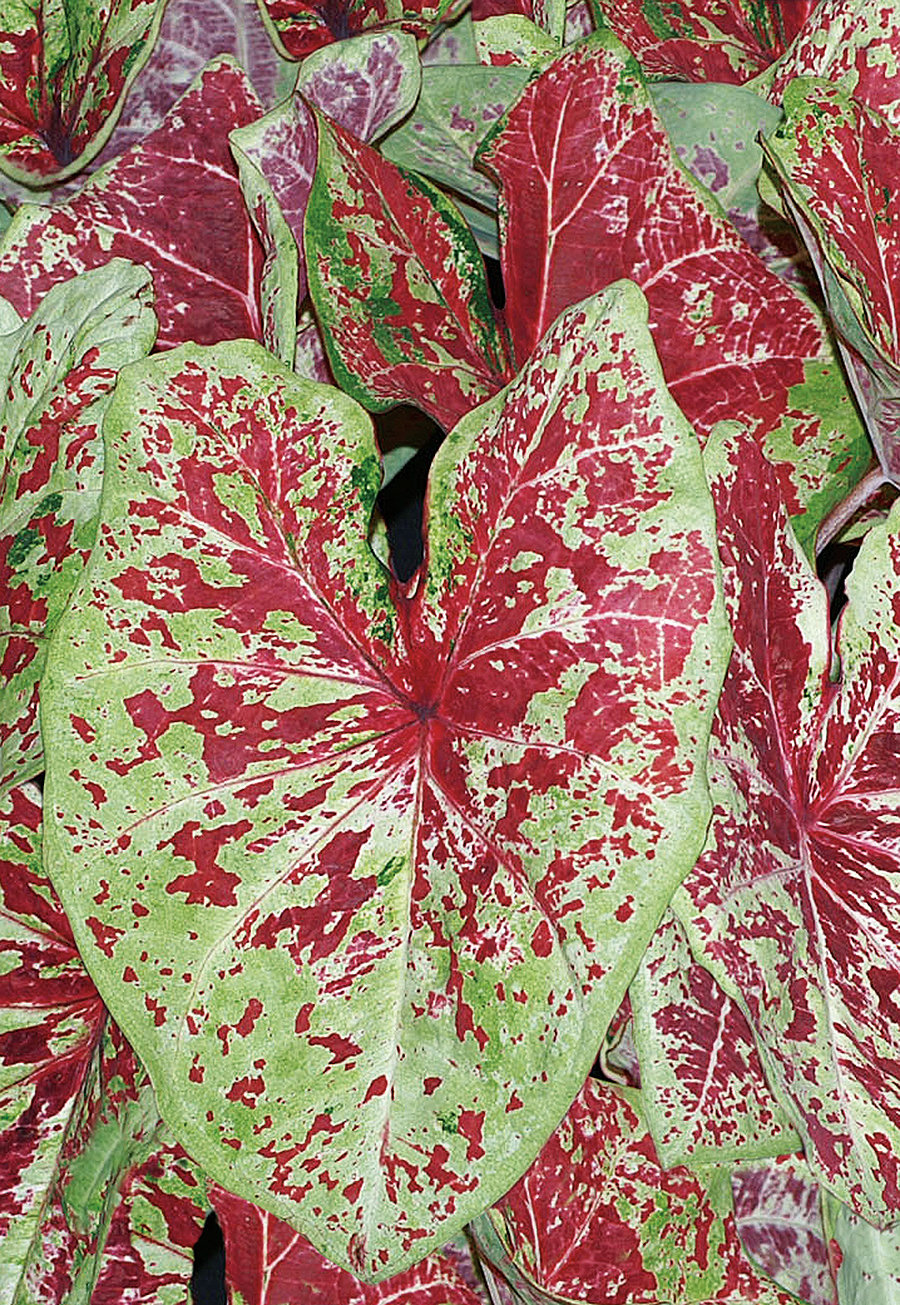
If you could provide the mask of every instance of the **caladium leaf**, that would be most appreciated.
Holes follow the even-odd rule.
[[[632,277],[645,291],[650,305],[650,321],[669,389],[702,439],[720,417],[740,419],[779,461],[782,488],[807,542],[830,507],[841,500],[869,465],[870,449],[819,314],[791,288],[767,270],[676,160],[635,61],[609,32],[601,32],[563,55],[529,86],[479,154],[499,178],[503,268],[508,314],[516,358],[522,360],[564,305],[620,276]]]
[[[787,1155],[774,1159],[743,1162],[735,1167],[732,1179],[736,1222],[745,1251],[769,1276],[809,1305],[836,1305],[835,1285],[832,1277],[822,1215],[821,1189],[801,1155]]]
[[[541,68],[558,53],[558,44],[530,19],[521,14],[509,14],[486,18],[472,25],[478,58],[481,63],[493,67],[521,66],[529,69],[533,72]]]
[[[742,83],[757,75],[782,54],[816,6],[817,0],[714,0],[692,0],[689,5],[656,0],[591,0],[596,19],[611,29],[629,47],[649,73],[700,82]]]
[[[0,291],[23,316],[29,316],[52,285],[120,256],[145,265],[153,275],[160,329],[158,345],[169,348],[190,338],[208,344],[224,338],[260,336],[259,284],[263,254],[242,200],[237,175],[228,150],[227,132],[256,118],[261,106],[245,75],[227,57],[211,63],[169,115],[163,125],[135,148],[93,176],[77,197],[59,208],[22,205],[0,244]]]
[[[421,87],[421,70],[415,38],[408,33],[388,31],[366,34],[320,49],[303,61],[297,77],[297,91],[363,142],[374,141],[406,117],[414,107]]]
[[[774,273],[807,289],[814,278],[806,252],[795,228],[760,198],[757,184],[764,156],[757,138],[774,130],[782,116],[779,109],[745,87],[726,84],[699,84],[668,82],[650,85],[652,100],[677,156],[700,182],[716,197],[734,227]]]
[[[566,24],[566,0],[472,0],[471,12],[474,21],[478,23],[492,17],[515,16],[524,16],[545,32],[557,48],[561,48],[564,43]]]
[[[136,145],[160,125],[175,103],[186,93],[207,64],[223,54],[231,55],[247,76],[264,107],[269,108],[289,94],[296,77],[296,64],[281,58],[270,40],[255,0],[166,0],[165,12],[151,57],[134,82],[104,155],[113,147],[117,154]]]
[[[567,5],[563,44],[571,45],[588,37],[594,29],[594,20],[589,0],[570,0]]]
[[[308,289],[302,246],[303,226],[317,158],[317,132],[310,101],[349,127],[360,139],[367,140],[389,128],[396,115],[409,112],[418,92],[421,74],[414,37],[391,32],[366,35],[330,46],[309,57],[302,66],[295,94],[267,115],[231,133],[230,144],[239,169],[244,197],[267,255],[261,285],[264,320],[263,343],[289,365],[296,358],[298,305],[306,299]]]
[[[90,1299],[91,1305],[166,1305],[178,1305],[186,1300],[194,1268],[194,1248],[200,1236],[208,1209],[207,1186],[204,1175],[176,1144],[164,1138],[164,1129],[159,1130],[155,1149],[148,1159],[128,1173],[119,1184],[120,1198],[113,1215],[105,1245],[101,1271]]]
[[[897,72],[900,52],[900,15],[895,4],[885,0],[821,0],[813,7],[791,45],[778,60],[754,81],[754,90],[779,105],[790,83],[797,76],[822,77],[839,86],[856,100],[880,111],[896,126],[900,126],[900,77]]]
[[[166,0],[164,16],[151,56],[135,80],[113,132],[98,161],[103,163],[140,144],[146,136],[157,129],[178,100],[186,93],[207,64],[220,55],[231,54],[248,77],[263,106],[269,108],[289,94],[296,77],[296,65],[280,57],[268,35],[255,0]]]
[[[495,68],[476,64],[465,66],[430,66],[423,71],[422,90],[414,113],[382,142],[380,148],[383,155],[402,167],[423,173],[438,184],[460,194],[489,209],[496,209],[498,187],[484,173],[475,169],[475,155],[486,134],[523,90],[530,76],[529,70],[520,66]]]
[[[150,53],[166,0],[61,0],[53,5],[6,0],[0,8],[0,169],[15,179],[31,183],[52,181],[80,169],[100,149],[113,127],[116,111],[128,86]]]
[[[26,785],[0,798],[0,953],[4,992],[0,1006],[0,1111],[5,1180],[0,1191],[0,1298],[6,1303],[14,1299],[31,1246],[41,1225],[46,1198],[105,1017],[103,1005],[78,956],[68,922],[41,867],[41,806],[39,790]]]
[[[842,1305],[867,1305],[872,1301],[892,1305],[900,1300],[900,1230],[895,1226],[882,1230],[877,1229],[833,1197],[826,1196],[824,1203],[825,1221],[834,1268],[838,1302]]]
[[[420,54],[422,67],[435,64],[476,64],[478,60],[470,8],[454,21],[437,29],[426,43]]]
[[[799,1138],[766,1081],[750,1029],[738,1005],[725,994],[708,971],[693,960],[680,922],[667,912],[646,950],[630,990],[645,1107],[658,1154],[663,1165],[718,1163],[783,1154],[799,1147]]]
[[[319,114],[318,162],[307,210],[304,240],[310,291],[334,375],[344,389],[375,412],[405,401],[417,405],[447,430],[480,401],[496,392],[512,375],[505,341],[494,315],[480,252],[454,205],[431,184],[402,170]]]
[[[712,1168],[701,1178],[684,1167],[662,1168],[641,1111],[640,1093],[589,1080],[533,1165],[501,1201],[473,1222],[472,1229],[480,1254],[509,1284],[514,1305],[550,1305],[557,1302],[589,1302],[593,1305],[628,1305],[646,1302],[685,1305],[689,1302],[744,1301],[758,1305],[791,1305],[793,1299],[760,1277],[743,1254],[734,1222],[728,1170]]]
[[[289,59],[301,60],[326,44],[352,37],[371,29],[401,29],[423,38],[442,21],[447,21],[462,8],[458,0],[260,0],[272,38]]]
[[[410,590],[391,584],[365,540],[381,470],[368,419],[347,395],[297,379],[248,342],[164,355],[124,371],[105,427],[116,457],[104,474],[103,523],[84,586],[57,631],[41,709],[49,743],[47,790],[57,882],[100,987],[153,1073],[163,1114],[187,1150],[222,1184],[287,1220],[331,1259],[360,1276],[389,1277],[435,1248],[523,1172],[576,1093],[667,899],[698,853],[709,809],[702,761],[728,640],[717,603],[713,524],[694,437],[662,386],[639,292],[626,282],[564,314],[510,388],[455,427],[431,468],[427,562]]]
[[[710,755],[716,809],[708,849],[673,900],[698,954],[742,1007],[754,1031],[769,1082],[788,1107],[813,1172],[830,1190],[873,1221],[891,1220],[900,1210],[900,1057],[894,991],[900,968],[896,948],[900,854],[896,768],[898,725],[898,612],[900,608],[900,512],[866,535],[847,586],[850,601],[841,617],[837,656],[832,659],[827,596],[797,548],[781,507],[774,473],[748,439],[732,435],[706,450],[719,525],[719,542],[736,646],[716,717]]]
[[[900,290],[900,206],[895,185],[900,158],[900,130],[891,127],[880,114],[861,105],[830,84],[801,78],[791,84],[785,99],[785,123],[765,143],[766,152],[779,174],[787,207],[806,238],[870,434],[886,476],[900,483]]]
[[[377,1284],[365,1284],[348,1271],[329,1262],[293,1227],[267,1212],[212,1183],[211,1198],[224,1235],[227,1282],[234,1305],[281,1305],[285,1302],[302,1300],[307,1305],[487,1305],[485,1296],[470,1287],[451,1258],[433,1253],[414,1266]]]
[[[108,1023],[93,1048],[51,1176],[42,1200],[40,1223],[20,1265],[19,1292],[13,1301],[79,1302],[93,1300],[93,1291],[102,1270],[106,1243],[119,1201],[120,1186],[132,1168],[142,1163],[155,1148],[159,1117],[150,1083],[139,1061],[114,1024]]]
[[[0,341],[0,354],[6,381],[0,404],[0,654],[3,674],[0,686],[0,792],[33,777],[44,768],[38,720],[38,688],[46,656],[47,641],[89,554],[96,528],[103,455],[99,424],[119,368],[151,351],[156,333],[150,278],[145,270],[118,259],[53,288],[27,323]]]
[[[264,107],[269,108],[289,95],[297,75],[297,64],[282,58],[272,44],[255,0],[166,0],[163,18],[150,58],[140,71],[128,93],[111,135],[102,149],[76,175],[47,188],[41,195],[41,202],[66,203],[83,185],[88,175],[139,144],[161,125],[166,115],[211,60],[222,54],[231,54],[247,74]],[[34,190],[0,175],[0,194],[16,205],[35,200]]]
[[[157,1235],[152,1257],[142,1252],[142,1238],[159,1233],[159,1223],[145,1207],[152,1204],[171,1229],[186,1232],[184,1209],[172,1207],[178,1181],[197,1182],[184,1155],[169,1146],[163,1167],[160,1156],[128,1179],[124,1203],[118,1197],[123,1180],[153,1143],[159,1119],[145,1073],[108,1019],[100,996],[80,961],[68,922],[42,865],[40,792],[26,784],[0,800],[0,922],[3,992],[0,1008],[0,1110],[5,1179],[0,1197],[0,1300],[9,1305],[33,1301],[119,1303],[126,1298],[125,1286],[165,1282],[162,1262],[165,1240]],[[182,1258],[180,1280],[186,1289],[192,1266]]]

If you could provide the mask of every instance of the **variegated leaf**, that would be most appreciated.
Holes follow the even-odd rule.
[[[609,27],[631,49],[648,73],[697,82],[743,83],[758,74],[782,54],[800,30],[805,19],[815,8],[818,0],[692,0],[688,5],[665,0],[591,0],[597,21]]]
[[[377,1284],[367,1284],[324,1258],[299,1232],[273,1215],[213,1184],[210,1195],[225,1239],[226,1276],[233,1305],[286,1305],[299,1300],[305,1305],[487,1305],[486,1295],[473,1289],[462,1276],[454,1260],[436,1252],[414,1266]]]
[[[200,1236],[208,1209],[207,1186],[204,1175],[177,1145],[166,1139],[160,1128],[155,1149],[147,1159],[126,1174],[119,1184],[119,1197],[104,1246],[102,1265],[89,1305],[186,1305],[194,1267],[194,1248]]]
[[[758,94],[765,95],[776,105],[780,104],[792,79],[799,76],[822,77],[839,86],[856,100],[882,113],[896,126],[900,127],[900,13],[894,0],[818,0],[791,45],[780,58],[755,81],[754,88]]]
[[[563,47],[566,28],[566,0],[472,0],[471,10],[474,21],[479,23],[492,17],[513,17],[522,16],[531,21],[545,33],[557,49]]]
[[[479,63],[495,68],[513,66],[525,67],[533,73],[541,69],[547,62],[558,54],[558,44],[530,19],[520,14],[508,14],[485,18],[472,26]]]
[[[511,371],[504,334],[496,321],[478,248],[454,205],[431,184],[397,167],[321,115],[317,115],[319,137],[318,162],[307,212],[304,240],[310,291],[334,375],[344,389],[375,412],[403,402],[414,403],[446,429],[508,381]]]
[[[822,1214],[821,1190],[802,1155],[785,1155],[776,1159],[749,1161],[737,1165],[732,1176],[735,1214],[738,1229],[745,1251],[766,1274],[809,1305],[836,1305],[836,1293],[831,1271]]]
[[[560,57],[527,88],[495,135],[489,137],[479,156],[499,176],[503,266],[508,314],[516,358],[523,360],[558,312],[568,303],[622,275],[634,279],[647,293],[652,328],[668,387],[702,439],[719,418],[741,419],[778,462],[782,487],[805,543],[811,540],[823,515],[849,491],[868,466],[871,451],[820,316],[791,288],[766,269],[673,156],[636,63],[611,34],[602,32]]]
[[[260,0],[272,38],[289,59],[302,60],[324,45],[358,35],[367,30],[401,29],[419,37],[427,36],[442,20],[447,21],[463,7],[458,0]]]
[[[261,334],[259,286],[263,254],[244,205],[227,141],[228,132],[258,116],[260,104],[246,77],[227,57],[210,65],[171,112],[162,126],[140,145],[94,175],[77,197],[59,208],[22,205],[0,244],[0,292],[28,317],[52,285],[120,256],[146,265],[153,277],[160,328],[159,345],[167,348],[192,338],[202,343]]]
[[[900,1047],[895,992],[900,980],[900,808],[896,778],[900,719],[900,510],[867,534],[847,585],[850,601],[841,618],[837,655],[832,657],[827,596],[800,553],[780,506],[776,478],[751,441],[733,435],[706,448],[736,646],[716,717],[710,755],[715,813],[708,849],[673,900],[698,953],[749,1017],[769,1080],[790,1110],[810,1166],[822,1183],[866,1217],[883,1222],[900,1214]]]
[[[830,84],[800,78],[791,85],[785,99],[785,122],[765,143],[766,152],[778,172],[788,212],[795,218],[808,244],[870,434],[885,473],[898,484],[900,477],[900,210],[896,180],[900,162],[900,129],[891,127],[880,114],[861,105]]]
[[[728,642],[717,604],[713,525],[695,440],[662,385],[639,292],[626,282],[564,315],[510,388],[455,427],[432,468],[426,566],[408,591],[390,583],[366,542],[381,467],[366,417],[346,395],[298,380],[249,343],[168,354],[124,372],[105,428],[116,458],[106,470],[103,524],[84,587],[57,633],[41,711],[49,743],[47,790],[58,884],[101,989],[151,1068],[163,1113],[187,1149],[221,1183],[292,1223],[330,1258],[360,1276],[387,1277],[424,1256],[510,1185],[530,1162],[578,1089],[665,903],[699,851],[709,809],[702,758]]]
[[[261,287],[264,321],[262,342],[284,362],[292,363],[298,343],[297,313],[308,292],[302,241],[304,221],[317,158],[317,130],[309,102],[317,105],[365,141],[387,129],[397,114],[407,113],[415,101],[421,76],[414,37],[391,32],[366,35],[323,48],[304,62],[299,75],[297,92],[267,115],[231,133],[230,144],[239,169],[244,197],[266,252]]]
[[[20,1301],[21,1274],[33,1242],[39,1238],[50,1189],[105,1018],[103,1005],[78,956],[67,920],[41,867],[41,807],[39,790],[25,785],[0,799],[0,971],[3,975],[0,996],[0,1112],[4,1178],[0,1193],[0,1300],[5,1305]]]
[[[66,1130],[41,1197],[40,1219],[21,1263],[13,1305],[47,1302],[75,1305],[94,1300],[94,1290],[103,1268],[104,1254],[113,1219],[120,1205],[120,1186],[134,1167],[143,1163],[155,1149],[159,1118],[152,1090],[144,1069],[114,1023],[107,1024],[83,1067],[84,1075],[73,1101]]]
[[[133,1294],[137,1284],[159,1286],[163,1238],[149,1255],[140,1242],[160,1227],[139,1208],[142,1191],[172,1225],[181,1217],[171,1206],[177,1175],[185,1173],[185,1158],[169,1147],[165,1178],[151,1161],[137,1176],[128,1174],[153,1146],[159,1118],[146,1076],[114,1026],[107,1026],[106,1010],[76,951],[69,924],[42,866],[40,792],[28,784],[6,795],[0,805],[0,958],[0,1110],[5,1176],[0,1197],[0,1300],[4,1305],[65,1304],[158,1300],[156,1296]],[[179,1275],[183,1294],[191,1274],[183,1254]],[[129,1194],[120,1202],[122,1182]]]
[[[297,74],[296,64],[281,57],[271,42],[255,0],[166,0],[162,23],[151,55],[131,86],[107,143],[78,174],[41,192],[41,202],[64,203],[76,194],[90,174],[140,143],[161,125],[166,115],[210,61],[221,54],[231,54],[247,74],[264,107],[270,108],[290,93]],[[0,195],[18,204],[35,200],[34,190],[0,175]]]
[[[166,0],[58,0],[54,4],[4,0],[0,6],[0,169],[15,179],[39,184],[68,175],[85,165],[109,136],[126,89],[150,54]]]
[[[653,102],[676,154],[694,176],[712,193],[743,238],[774,273],[807,291],[816,281],[802,242],[794,227],[760,198],[757,184],[764,157],[757,137],[775,129],[781,119],[781,111],[745,87],[726,84],[699,84],[668,82],[649,85]]]
[[[471,1224],[481,1257],[509,1284],[512,1305],[561,1305],[566,1302],[585,1302],[591,1305],[629,1305],[633,1303],[746,1302],[750,1305],[792,1305],[793,1299],[759,1276],[743,1253],[733,1217],[729,1175],[725,1168],[707,1170],[702,1178],[684,1167],[662,1168],[642,1114],[639,1092],[588,1080],[570,1110],[529,1170],[499,1202]]]
[[[247,76],[265,109],[273,106],[290,93],[296,77],[296,64],[280,58],[271,41],[254,0],[166,0],[165,12],[152,55],[134,83],[104,154],[104,161],[141,143],[143,138],[160,126],[167,114],[211,61],[222,55],[231,55]]]
[[[461,16],[450,23],[439,27],[426,42],[421,52],[420,59],[423,67],[436,64],[472,64],[478,61],[470,9],[466,9]]]
[[[408,33],[387,31],[369,33],[320,49],[302,62],[297,78],[297,89],[305,98],[362,141],[373,142],[408,115],[415,105],[421,87],[421,71],[415,39]]]
[[[380,148],[383,155],[402,167],[423,173],[438,184],[490,210],[497,208],[497,186],[484,173],[475,169],[475,155],[486,134],[519,95],[529,79],[529,70],[521,66],[494,68],[479,64],[464,66],[429,66],[423,70],[422,91],[413,114],[383,141]]]
[[[787,1116],[768,1087],[749,1026],[738,1006],[724,993],[708,971],[693,960],[680,922],[668,912],[651,940],[630,989],[645,1108],[660,1161],[667,1167],[680,1164],[725,1164],[736,1160],[779,1155],[799,1147],[799,1140]]]
[[[118,259],[52,288],[29,321],[0,341],[0,362],[5,362],[5,387],[0,398],[0,684],[0,792],[33,777],[44,768],[38,720],[38,694],[49,638],[93,545],[102,472],[101,419],[119,368],[151,351],[157,331],[148,272]]]

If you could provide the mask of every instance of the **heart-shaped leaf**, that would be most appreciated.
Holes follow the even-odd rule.
[[[0,648],[4,678],[0,687],[0,792],[33,777],[44,768],[38,720],[38,691],[49,638],[90,551],[96,527],[103,458],[100,422],[119,367],[150,352],[156,336],[156,319],[150,306],[152,289],[147,271],[118,259],[52,288],[29,321],[0,341],[0,356],[6,381],[0,404]]]
[[[454,1260],[442,1254],[431,1254],[413,1267],[378,1284],[367,1284],[325,1259],[299,1232],[277,1217],[213,1184],[210,1193],[224,1235],[226,1275],[230,1291],[244,1305],[277,1305],[289,1301],[320,1302],[324,1305],[487,1305],[486,1297],[472,1288],[462,1276]]]
[[[779,462],[782,488],[806,544],[827,511],[843,498],[869,466],[870,448],[819,314],[790,287],[766,269],[674,157],[636,62],[610,33],[602,32],[562,55],[528,87],[479,155],[499,179],[503,268],[508,318],[517,360],[524,359],[559,311],[567,304],[623,275],[634,279],[647,294],[652,329],[668,387],[702,440],[719,418],[742,420]]]
[[[742,1252],[731,1207],[730,1179],[726,1168],[709,1168],[702,1178],[685,1167],[661,1168],[642,1114],[639,1092],[589,1080],[533,1165],[501,1201],[471,1224],[480,1255],[509,1283],[513,1305],[554,1305],[566,1302],[586,1302],[592,1305],[628,1305],[651,1302],[686,1305],[690,1302],[746,1302],[750,1305],[790,1305],[794,1300],[760,1277]]]
[[[765,143],[766,152],[778,172],[788,210],[797,221],[809,247],[870,434],[886,475],[900,484],[900,205],[895,181],[900,162],[900,130],[829,83],[798,78],[785,96],[785,122]]]
[[[590,0],[598,22],[612,29],[636,56],[648,73],[697,82],[743,83],[758,74],[782,54],[816,5],[818,0],[693,0],[687,5],[647,0]]]
[[[900,638],[900,512],[868,531],[847,586],[851,599],[841,618],[837,656],[832,659],[827,595],[801,555],[785,518],[773,472],[750,441],[733,434],[706,448],[736,647],[716,717],[710,759],[716,809],[708,849],[673,900],[697,952],[748,1016],[770,1081],[802,1136],[807,1160],[820,1181],[867,1218],[886,1221],[900,1214],[900,1072],[895,994],[900,968],[895,940],[900,922],[900,799],[896,779]]]
[[[716,1163],[784,1154],[799,1147],[799,1138],[767,1083],[750,1028],[737,1004],[723,992],[710,973],[692,958],[681,924],[668,911],[645,952],[630,990],[645,1107],[658,1154],[664,1165]]]
[[[511,375],[506,343],[492,308],[481,253],[455,207],[437,188],[397,167],[330,121],[317,114],[319,142],[316,172],[307,212],[304,241],[310,292],[335,376],[345,390],[375,412],[406,401],[415,404],[447,430],[478,403],[497,391]]]
[[[5,0],[0,17],[0,169],[17,180],[41,183],[67,175],[84,166],[108,138],[125,91],[150,53],[166,0],[59,0],[54,5]]]
[[[104,474],[104,519],[85,585],[57,632],[41,710],[49,742],[47,792],[58,885],[101,990],[151,1069],[163,1113],[185,1147],[218,1181],[292,1223],[330,1258],[360,1276],[388,1277],[437,1247],[521,1174],[575,1095],[669,895],[697,856],[709,811],[702,760],[728,641],[717,603],[713,524],[695,438],[663,388],[638,290],[626,283],[562,316],[517,381],[449,435],[431,472],[427,563],[409,592],[389,583],[365,538],[381,471],[367,416],[346,395],[293,377],[248,343],[166,354],[124,372],[105,428],[116,457]]]
[[[259,102],[245,75],[227,57],[210,64],[161,125],[137,147],[95,174],[76,198],[57,208],[23,204],[0,244],[0,291],[24,317],[30,315],[51,286],[119,256],[146,265],[153,277],[160,328],[159,345],[167,348],[192,338],[204,344],[235,337],[260,337],[259,285],[263,254],[246,210],[226,140],[230,130],[254,119],[260,111]]]

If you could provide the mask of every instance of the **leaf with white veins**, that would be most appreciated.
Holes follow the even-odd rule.
[[[219,1181],[295,1225],[327,1256],[362,1277],[388,1277],[435,1249],[522,1173],[577,1092],[666,901],[697,855],[709,812],[703,758],[729,639],[719,609],[713,523],[696,440],[663,387],[639,292],[625,282],[562,316],[516,381],[449,434],[431,471],[426,564],[409,591],[391,583],[367,546],[368,522],[382,473],[367,416],[344,394],[294,377],[248,342],[165,354],[124,372],[106,428],[116,456],[105,474],[101,532],[85,583],[56,635],[42,710],[49,744],[47,791],[56,880],[97,983],[150,1068],[164,1115],[188,1151]]]

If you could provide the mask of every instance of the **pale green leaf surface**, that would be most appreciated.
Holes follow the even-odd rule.
[[[38,688],[46,653],[46,641],[62,611],[93,542],[102,471],[101,417],[119,367],[148,353],[157,335],[150,277],[145,270],[119,259],[52,288],[29,320],[0,340],[0,361],[7,361],[6,383],[0,401],[0,447],[4,471],[0,504],[0,555],[7,570],[6,588],[0,600],[0,642],[6,674],[0,689],[0,788],[6,789],[40,772],[43,762],[37,718]]]
[[[826,1195],[823,1203],[826,1232],[836,1245],[838,1253],[835,1257],[837,1265],[836,1282],[839,1305],[900,1305],[900,1225],[878,1230],[832,1196]]]
[[[473,30],[478,60],[485,65],[518,66],[533,70],[540,67],[549,59],[559,53],[561,41],[555,39],[524,14],[511,13],[492,16],[473,23]]]
[[[496,211],[497,187],[484,173],[474,168],[475,153],[488,131],[516,99],[528,80],[528,69],[517,65],[495,68],[477,64],[466,66],[437,66],[424,68],[421,94],[413,114],[381,143],[381,153],[397,164],[429,176],[435,182],[465,196],[477,205]]]
[[[357,1276],[388,1277],[436,1247],[521,1174],[574,1097],[666,902],[699,850],[709,812],[704,763],[710,718],[727,656],[711,513],[697,441],[663,387],[640,293],[626,282],[564,314],[509,389],[459,423],[437,456],[429,492],[427,562],[410,589],[391,588],[366,539],[382,471],[366,415],[339,391],[300,381],[248,343],[178,350],[127,370],[110,411],[101,532],[84,584],[57,633],[43,707],[49,745],[47,796],[55,876],[98,986],[148,1064],[169,1126],[215,1179],[286,1219]]]

